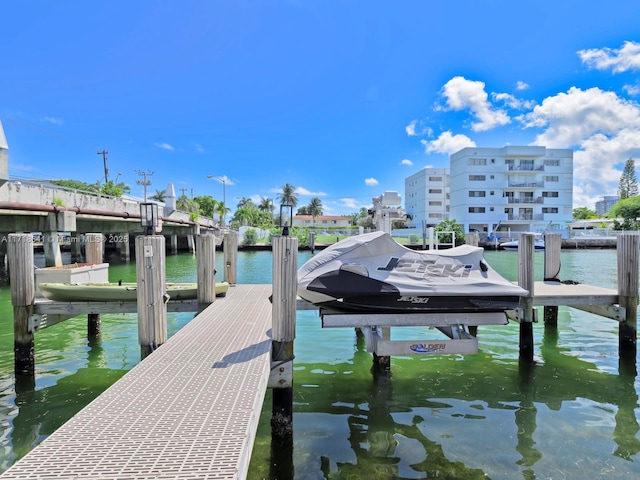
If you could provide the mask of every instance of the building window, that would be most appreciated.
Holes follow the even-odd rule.
[[[429,181],[432,182],[442,182],[442,177],[429,177]]]
[[[550,182],[558,182],[559,180],[559,176],[545,176],[544,179],[545,181]]]
[[[544,161],[544,165],[547,166],[560,166],[560,160],[558,159],[545,159]]]
[[[429,201],[429,206],[442,206],[442,202],[440,201]]]
[[[468,163],[470,165],[486,165],[487,163],[487,159],[485,158],[469,158]]]
[[[468,212],[471,213],[485,213],[485,207],[469,207]]]
[[[547,198],[558,198],[559,196],[558,192],[548,191],[550,192],[542,192],[542,197]]]
[[[442,214],[436,213],[429,213],[429,218],[433,218],[438,219],[442,218]]]
[[[469,181],[484,181],[486,180],[486,176],[484,175],[469,175]]]
[[[543,207],[542,209],[542,213],[557,214],[558,212],[558,208],[556,207]]]
[[[440,194],[442,193],[442,189],[429,189],[429,194]]]
[[[490,211],[493,212],[494,211],[494,207],[490,207]]]
[[[486,196],[486,192],[484,191],[469,191],[469,197],[484,197]]]

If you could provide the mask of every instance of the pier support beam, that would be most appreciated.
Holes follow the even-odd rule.
[[[178,252],[178,235],[176,234],[172,234],[170,235],[169,244],[169,252],[173,255],[177,254]]]
[[[223,245],[223,253],[224,267],[223,280],[231,285],[236,285],[237,281],[237,263],[238,241],[238,233],[235,231],[229,231],[224,234]],[[297,243],[296,248],[297,250]]]
[[[79,264],[82,260],[82,236],[75,232],[71,232],[70,242],[71,262],[73,263],[78,262]]]
[[[130,235],[126,232],[121,234],[118,240],[118,245],[121,261],[129,262],[131,257],[130,246]]]
[[[98,264],[103,263],[104,253],[104,245],[102,233],[87,233],[85,236],[85,251],[86,263],[91,264]],[[87,317],[87,332],[90,339],[94,338],[100,335],[101,331],[101,314],[93,314],[89,313]]]
[[[273,262],[272,269],[273,274],[272,319],[272,369],[282,367],[291,368],[294,356],[294,346],[296,315],[298,238],[284,235],[272,237]],[[273,400],[271,426],[272,430],[272,437],[292,437],[293,380],[292,385],[273,389]]]
[[[166,278],[165,265],[165,238],[161,235],[143,235],[136,238],[135,243],[136,270],[137,276],[137,302],[139,343],[141,347],[141,358],[144,358],[167,340],[167,313],[165,293]]]
[[[1,232],[0,233],[0,269],[4,268],[5,264],[5,260],[7,252],[7,248],[8,238],[7,233]]]
[[[636,233],[629,233],[623,232],[617,236],[617,262],[618,284],[619,305],[626,308],[626,316],[625,321],[621,322],[619,328],[619,353],[621,363],[632,364],[634,370],[637,351],[637,317],[639,278],[639,260],[640,236]]]
[[[520,299],[520,307],[521,313],[519,339],[519,352],[520,360],[526,362],[532,362],[534,345],[533,336],[533,314],[534,278],[534,234],[519,234],[518,262],[518,285],[529,292],[527,296]]]
[[[35,372],[34,345],[34,333],[29,327],[29,318],[33,311],[33,305],[35,296],[34,273],[34,259],[33,236],[29,234],[8,234],[8,251],[11,295],[14,317],[14,365],[16,377],[23,376],[33,376]]]
[[[191,253],[195,253],[195,248],[194,235],[190,234],[188,234],[187,237],[188,251]]]
[[[553,280],[560,281],[559,277],[561,266],[560,258],[562,238],[560,233],[544,234],[545,245],[544,258],[544,281]],[[557,328],[558,310],[558,306],[544,306],[544,327]]]
[[[58,236],[58,231],[45,231],[42,238],[43,244],[43,248],[45,259],[45,266],[49,267],[56,266],[54,267],[63,266],[61,252],[59,245]]]

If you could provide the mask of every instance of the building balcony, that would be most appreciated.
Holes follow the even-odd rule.
[[[537,197],[533,198],[525,197],[520,198],[512,197],[507,197],[508,202],[506,203],[513,204],[543,204],[543,197]]]
[[[508,187],[515,188],[544,188],[544,181],[535,181],[515,180],[511,180],[511,178],[508,182]]]

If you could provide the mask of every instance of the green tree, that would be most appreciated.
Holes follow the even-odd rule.
[[[455,232],[455,244],[456,246],[464,244],[466,242],[464,232],[462,226],[455,221],[457,220],[448,218],[441,221],[435,228],[435,232]],[[439,242],[446,243],[452,243],[451,234],[440,234],[437,238]]]
[[[296,212],[296,215],[310,215],[308,206],[302,206],[298,208]]]
[[[627,230],[638,229],[639,225],[638,219],[640,219],[640,196],[634,196],[623,200],[619,200],[611,209],[608,215],[611,218],[615,218],[613,228],[616,230]],[[622,218],[624,222],[620,223],[616,218]]]
[[[198,204],[199,208],[200,214],[206,217],[213,217],[217,207],[217,201],[208,195],[202,196],[197,196],[192,199]]]
[[[582,220],[598,218],[598,216],[596,212],[585,207],[578,207],[573,209],[573,220]]]
[[[307,209],[313,220],[313,225],[315,226],[316,217],[323,215],[323,208],[322,201],[317,197],[313,197],[310,202]]]
[[[194,199],[189,199],[186,195],[182,194],[181,196],[177,198],[176,203],[176,207],[178,210],[190,213],[200,214],[199,207],[198,203],[193,200]]]
[[[620,178],[618,193],[619,195],[619,199],[622,200],[639,195],[638,194],[638,184],[635,169],[635,161],[630,157],[626,162],[623,172]]]
[[[149,197],[149,200],[151,200],[159,202],[164,202],[164,198],[165,198],[167,194],[166,190],[160,190],[156,189],[156,191],[153,195]]]
[[[263,197],[261,199],[260,205],[259,203],[258,208],[260,211],[267,212],[270,214],[271,218],[273,217],[274,205],[273,201],[271,198]]]
[[[295,192],[295,187],[287,182],[282,188],[281,186],[282,192],[276,195],[277,200],[282,204],[288,204],[296,207],[298,202],[297,195]]]

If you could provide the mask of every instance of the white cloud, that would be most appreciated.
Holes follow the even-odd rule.
[[[341,198],[340,201],[341,201],[343,206],[349,208],[357,209],[361,208],[358,203],[356,199],[350,198]]]
[[[567,147],[579,145],[586,139],[597,133],[612,135],[624,128],[631,127],[640,127],[640,117],[638,105],[625,99],[619,97],[613,92],[609,92],[594,88],[583,90],[572,86],[567,92],[548,97],[530,113],[524,116],[525,127],[537,127],[547,129],[536,138],[536,143],[550,147]]]
[[[199,144],[194,142],[193,145],[194,149],[199,153],[205,153],[205,149]]]
[[[516,85],[516,89],[519,90],[525,90],[529,88],[529,85],[525,82],[521,81],[517,81]]]
[[[174,147],[171,145],[167,143],[154,143],[154,147],[155,146],[162,149],[170,151],[174,151]]]
[[[629,157],[638,158],[640,154],[640,105],[595,87],[584,91],[573,86],[569,91],[547,98],[530,113],[523,117],[526,127],[543,128],[534,143],[551,148],[574,148],[574,206],[592,206],[602,195],[612,195],[616,193],[621,171],[618,167]]]
[[[445,131],[438,138],[432,141],[422,140],[421,142],[425,149],[425,153],[439,153],[452,154],[466,147],[474,147],[477,145],[470,138],[463,134],[452,135],[451,131]]]
[[[535,105],[535,101],[520,99],[510,94],[506,93],[492,93],[492,98],[497,102],[502,102],[509,108],[522,110],[523,109],[532,109]]]
[[[433,134],[433,130],[430,127],[426,126],[424,120],[413,120],[404,128],[408,136],[423,136],[427,135],[429,136]]]
[[[614,73],[619,73],[631,70],[636,70],[640,69],[640,43],[628,41],[625,41],[623,45],[620,49],[603,48],[597,49],[587,49],[576,52],[580,58],[588,67],[600,70],[606,70],[610,69]]]
[[[623,86],[623,91],[625,91],[628,95],[633,96],[638,96],[640,93],[640,84],[635,84],[637,85],[627,85]]]
[[[58,126],[63,124],[63,120],[60,118],[49,116],[45,116],[44,119],[44,121]]]
[[[400,163],[401,165],[412,166],[413,166],[413,162],[411,160],[407,159],[403,159]]]
[[[295,188],[294,193],[299,195],[306,196],[324,196],[328,195],[324,192],[313,192],[303,187],[299,187]],[[279,189],[278,193],[282,193],[282,189]]]
[[[510,118],[504,110],[494,108],[489,101],[484,82],[468,80],[460,76],[456,76],[447,82],[443,87],[441,91],[442,96],[446,99],[446,109],[458,111],[467,109],[471,111],[476,120],[471,126],[473,131],[484,131],[510,123]]]
[[[374,178],[370,177],[372,178],[368,178],[364,180],[365,185],[370,186],[375,186],[379,184],[378,180]]]

